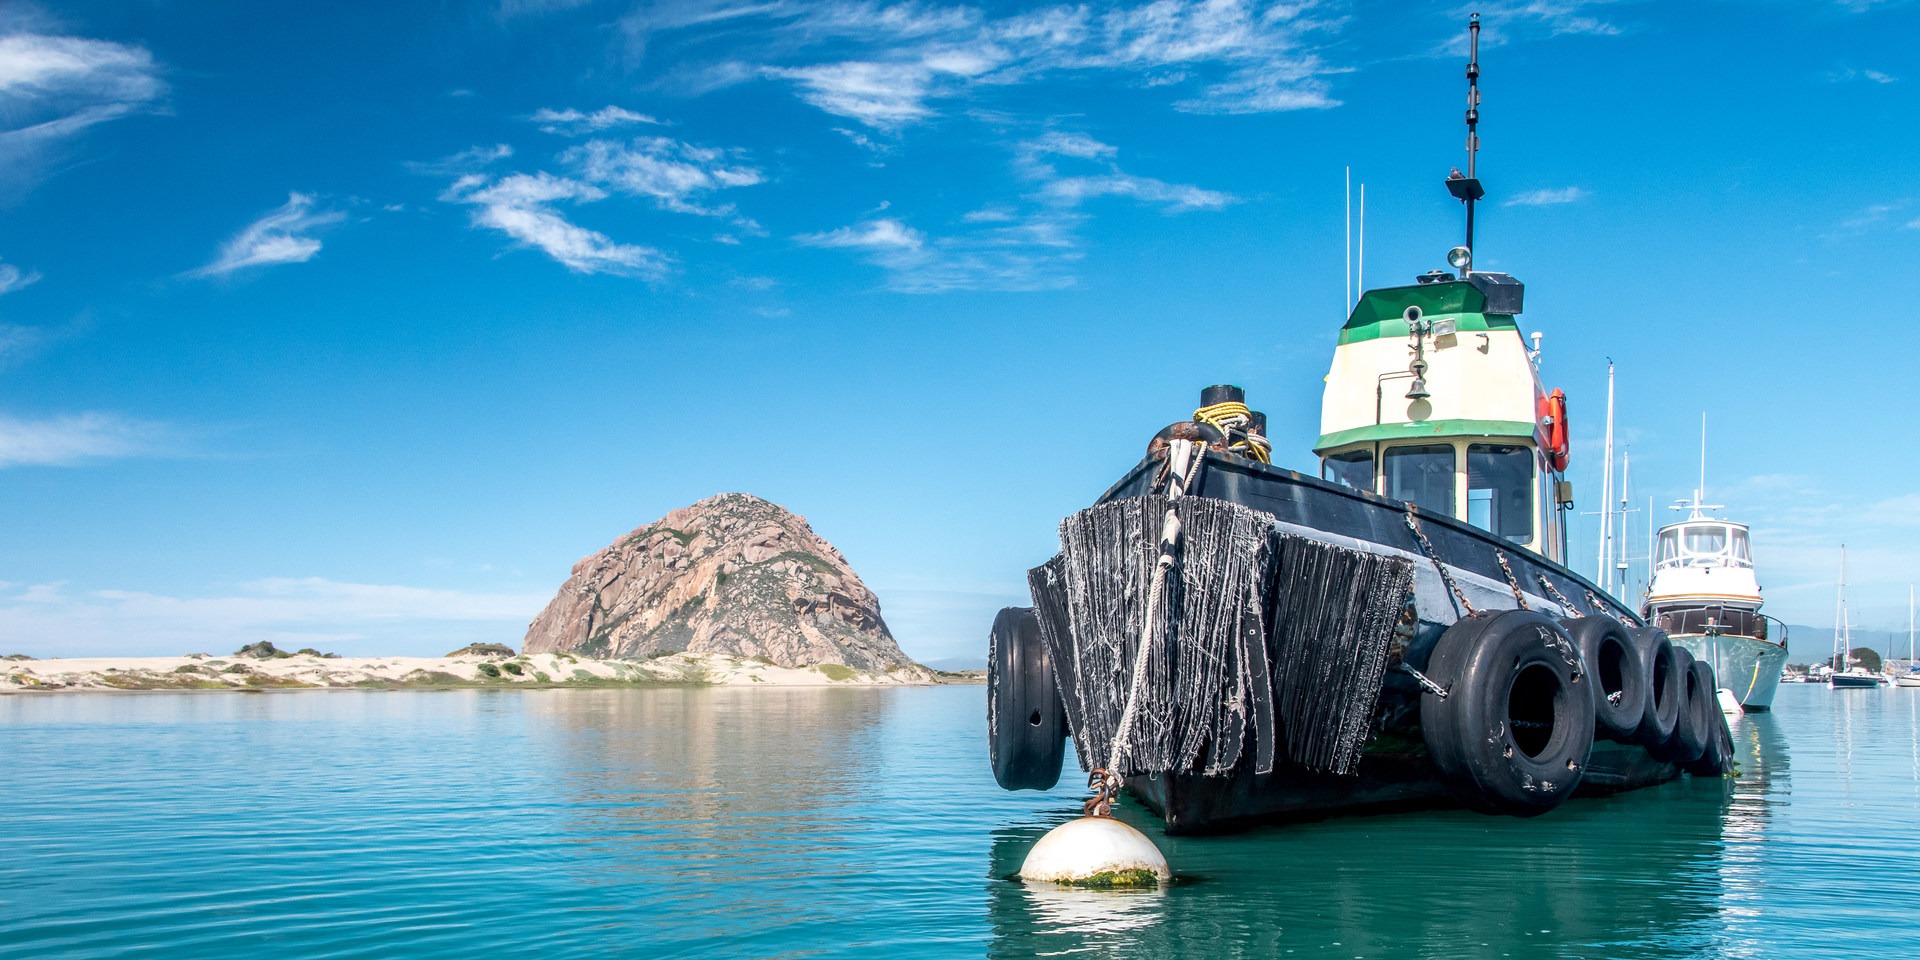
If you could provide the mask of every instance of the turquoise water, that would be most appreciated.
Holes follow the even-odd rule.
[[[1519,821],[1450,811],[1333,820],[1163,843],[1183,882],[1161,892],[1043,893],[1006,880],[1038,834],[1078,812],[1076,783],[1045,794],[1000,792],[986,770],[982,689],[702,689],[11,696],[0,698],[0,957],[364,957],[985,956],[1596,957],[1812,957],[1913,955],[1920,873],[1920,690],[1841,691],[1786,685],[1775,713],[1736,721],[1744,775],[1734,783],[1685,781],[1608,799],[1577,800],[1539,820]]]

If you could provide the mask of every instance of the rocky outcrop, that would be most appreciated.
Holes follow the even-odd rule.
[[[839,551],[815,534],[803,518],[758,497],[730,492],[672,512],[577,563],[556,597],[528,628],[523,653],[567,652],[595,658],[639,658],[681,652],[760,658],[785,668],[837,663],[860,670],[920,669],[902,653],[881,617],[878,600],[858,578]]]

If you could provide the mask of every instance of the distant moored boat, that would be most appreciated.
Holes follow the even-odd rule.
[[[1788,653],[1784,625],[1778,640],[1770,635],[1768,618],[1760,612],[1763,600],[1754,567],[1748,526],[1712,517],[1713,507],[1701,503],[1697,496],[1676,509],[1689,509],[1688,518],[1660,529],[1655,543],[1653,575],[1644,608],[1644,615],[1697,657],[1712,663],[1723,688],[1729,690],[1745,712],[1770,710]]]

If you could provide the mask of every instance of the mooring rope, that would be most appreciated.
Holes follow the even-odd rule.
[[[1158,557],[1151,577],[1147,604],[1127,699],[1117,724],[1107,765],[1091,772],[1088,786],[1098,792],[1083,808],[1088,816],[1107,816],[1122,784],[1121,766],[1147,673],[1156,633],[1155,627],[1167,574],[1175,564],[1173,554],[1180,536],[1181,524],[1174,502],[1197,480],[1204,458],[1204,445],[1193,441],[1175,440],[1170,443],[1169,460],[1171,475],[1168,490],[1169,506],[1163,522]]]
[[[1229,401],[1198,408],[1194,413],[1194,420],[1212,426],[1230,439],[1235,429],[1241,433],[1242,439],[1229,442],[1229,449],[1242,449],[1251,458],[1262,463],[1271,463],[1271,444],[1268,439],[1252,431],[1252,416],[1250,408],[1243,402]]]

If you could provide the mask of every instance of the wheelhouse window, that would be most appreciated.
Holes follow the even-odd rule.
[[[1470,444],[1467,453],[1467,521],[1514,543],[1529,543],[1533,538],[1534,511],[1532,505],[1534,456],[1532,449],[1524,446],[1497,444]]]
[[[1370,450],[1361,449],[1331,455],[1323,459],[1323,478],[1354,488],[1370,492],[1374,490],[1374,479],[1373,458]]]
[[[1727,528],[1719,525],[1710,526],[1688,526],[1684,531],[1686,552],[1697,556],[1722,554],[1727,546]]]
[[[1746,530],[1736,527],[1731,529],[1732,559],[1735,565],[1742,566],[1751,565],[1751,560],[1748,534]]]
[[[1655,562],[1657,566],[1666,566],[1679,562],[1679,538],[1678,531],[1670,529],[1662,531],[1659,535],[1658,544],[1656,549]]]
[[[1386,450],[1382,458],[1387,496],[1414,504],[1422,509],[1451,516],[1454,511],[1455,451],[1451,445],[1392,446]]]

